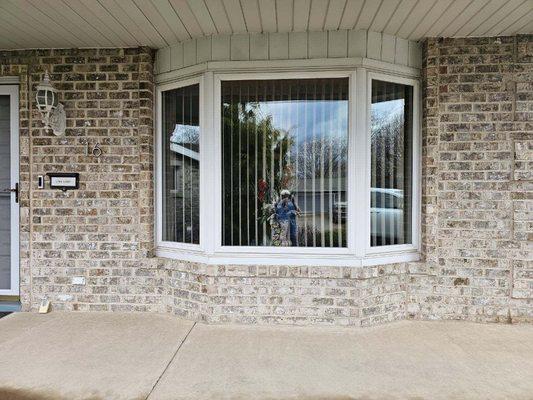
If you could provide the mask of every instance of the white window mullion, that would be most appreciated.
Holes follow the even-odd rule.
[[[368,113],[367,84],[366,70],[359,67],[352,76],[350,90],[350,119],[348,185],[348,240],[357,257],[363,257],[368,242],[370,215],[370,195],[369,168],[370,140],[367,128]]]
[[[213,92],[220,92],[219,87],[215,87],[213,72],[207,72],[200,83],[201,87],[200,96],[200,118],[201,124],[200,147],[200,160],[201,165],[200,172],[200,245],[209,256],[215,252],[215,245],[221,241],[221,222],[222,203],[220,186],[216,184],[221,180],[222,174],[220,151],[220,135],[217,135],[221,128],[220,97],[212,96]]]

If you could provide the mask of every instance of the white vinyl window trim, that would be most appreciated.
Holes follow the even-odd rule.
[[[197,244],[172,242],[163,240],[163,189],[163,163],[162,150],[163,140],[162,123],[163,119],[162,100],[162,96],[164,92],[193,85],[198,84],[200,89],[200,106],[202,105],[203,95],[203,77],[201,76],[161,85],[156,88],[156,100],[155,117],[156,125],[154,143],[155,161],[154,165],[155,189],[155,240],[158,247],[181,250],[185,250],[200,254],[202,253],[201,245]],[[200,136],[199,140],[200,146],[200,174],[199,178],[200,190],[200,208],[204,200],[205,192],[203,189],[203,166],[205,162],[205,156],[204,151],[205,141],[202,136],[202,119],[205,115],[201,106],[199,110],[200,128]],[[202,238],[202,217],[200,214],[200,243],[206,242]]]
[[[315,71],[261,72],[234,73],[230,72],[207,72],[175,82],[158,85],[156,89],[155,128],[155,230],[156,256],[209,264],[358,266],[417,261],[420,257],[420,181],[421,177],[420,134],[420,101],[418,80],[370,71],[367,67]],[[347,247],[331,248],[308,247],[222,246],[222,175],[221,166],[222,158],[221,135],[221,81],[240,80],[305,79],[307,78],[349,78],[348,172],[347,181],[348,186],[347,235]],[[413,141],[412,244],[371,247],[370,241],[370,112],[372,78],[376,79],[413,86]],[[162,166],[162,92],[199,83],[200,92],[200,244],[193,244],[162,241]],[[356,221],[365,221],[362,225]]]

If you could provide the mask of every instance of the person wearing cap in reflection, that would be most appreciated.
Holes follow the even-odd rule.
[[[281,246],[297,246],[297,216],[301,212],[296,203],[294,198],[289,190],[283,189],[280,193],[280,199],[276,204],[275,211],[277,220],[281,229]]]

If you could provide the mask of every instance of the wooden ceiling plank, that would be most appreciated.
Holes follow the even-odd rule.
[[[461,14],[472,1],[473,0],[454,0],[447,10],[443,12],[441,16],[436,20],[424,34],[425,37],[435,37],[447,26],[459,15]]]
[[[275,0],[259,0],[259,7],[260,11],[261,21],[263,32],[277,32],[277,26],[276,9]]]
[[[142,31],[149,40],[152,46],[159,48],[168,46],[169,44],[162,36],[155,27],[139,8],[133,0],[114,0],[118,5],[131,20],[136,28],[135,33]]]
[[[423,0],[418,2],[414,8],[405,20],[400,28],[396,34],[399,37],[407,39],[416,27],[425,17],[434,5],[437,0]]]
[[[200,26],[202,30],[205,35],[209,35],[216,34],[217,30],[214,24],[213,20],[205,3],[203,0],[189,0],[188,3]]]
[[[11,50],[23,48],[24,46],[19,43],[9,39],[8,38],[9,33],[5,33],[7,32],[2,29],[4,27],[0,27],[0,50]]]
[[[120,24],[131,36],[135,38],[137,42],[141,45],[146,45],[152,42],[147,35],[141,30],[137,26],[133,20],[124,11],[115,0],[98,0],[99,2],[115,20],[115,24]]]
[[[517,8],[524,3],[524,0],[508,0],[504,5],[500,7],[493,13],[485,18],[475,29],[468,33],[468,35],[477,36],[485,36],[488,30],[489,30],[496,24],[501,21],[505,18]]]
[[[293,13],[293,31],[298,32],[302,32],[307,30],[309,21],[309,15],[311,0],[294,0],[294,8],[297,12]]]
[[[78,30],[82,32],[84,41],[87,46],[113,46],[113,42],[103,35],[96,29],[89,24],[74,11],[59,0],[29,0],[33,5],[35,7],[52,19],[56,20],[56,23],[63,24],[68,27],[69,30],[74,31]],[[85,38],[89,38],[91,40],[85,40]],[[50,12],[51,9],[54,12]]]
[[[233,33],[246,33],[247,31],[242,8],[239,0],[223,0],[224,5]]]
[[[369,29],[376,32],[382,32],[389,21],[392,17],[400,3],[400,0],[383,0],[381,6],[374,19]]]
[[[158,32],[161,37],[170,45],[174,44],[180,41],[180,40],[170,27],[166,20],[163,17],[156,7],[151,1],[141,0],[133,0],[145,17]]]
[[[291,32],[293,29],[293,0],[276,0],[277,32]]]
[[[349,29],[347,30],[353,29],[358,19],[364,4],[364,0],[347,0],[344,12],[342,17],[339,28],[342,29]]]
[[[155,8],[161,16],[175,36],[177,37],[178,41],[184,41],[190,39],[191,37],[189,33],[169,2],[169,0],[151,0],[151,2]]]
[[[356,30],[367,30],[371,25],[377,13],[381,6],[382,0],[367,0],[365,2],[358,19],[354,28]]]
[[[445,11],[449,8],[453,0],[438,0],[427,14],[423,18],[418,24],[410,35],[409,35],[408,39],[413,40],[419,40],[423,38],[424,33],[428,31],[442,16]]]
[[[490,0],[472,0],[470,4],[459,14],[440,32],[435,36],[440,36],[451,37],[463,26],[481,10]]]
[[[417,3],[417,0],[402,0],[398,6],[395,12],[388,22],[383,31],[385,33],[392,35],[396,35],[396,34]]]
[[[31,48],[42,47],[44,48],[51,47],[49,42],[41,36],[36,36],[25,29],[29,26],[18,23],[19,19],[14,19],[9,13],[0,13],[0,28],[9,33],[7,37],[9,41],[16,44],[16,48]]]
[[[246,25],[249,32],[255,33],[262,32],[262,28],[261,19],[259,11],[259,6],[257,0],[241,0],[241,5]]]
[[[346,0],[330,0],[325,20],[324,30],[335,30],[339,29],[340,24],[341,20],[346,4]]]
[[[203,36],[202,30],[199,24],[189,6],[187,0],[169,0],[175,12],[179,17],[181,21],[184,25],[188,32],[191,37],[199,37]]]
[[[529,32],[529,33],[533,32],[533,10],[525,14],[518,20],[514,22],[514,23],[503,30],[499,35],[506,36]],[[522,27],[523,28],[528,25],[532,25],[532,29],[528,30],[522,31]]]
[[[505,3],[500,0],[491,0],[482,8],[454,33],[453,36],[462,37],[467,36],[476,29],[488,18],[501,8]]]
[[[309,31],[319,31],[323,30],[328,4],[328,2],[323,0],[311,0],[311,6],[309,16]]]
[[[520,27],[517,31],[518,34],[531,34],[532,31],[533,33],[533,21],[530,21],[521,28]]]
[[[525,1],[505,17],[498,22],[492,27],[487,31],[485,32],[484,36],[497,36],[501,34],[504,30],[515,23],[519,20],[525,15],[526,15],[533,9],[532,2],[528,1]]]
[[[63,0],[64,3],[86,21],[90,21],[91,25],[105,36],[111,40],[114,46],[134,46],[139,45],[139,42],[103,7],[100,3],[96,1],[90,4],[90,6],[81,0]]]
[[[31,24],[26,23],[16,15],[12,14],[9,10],[5,9],[0,4],[0,19],[7,28],[12,30],[12,34],[17,38],[17,42],[26,44],[24,46],[35,47],[41,46],[45,47],[49,47],[57,42],[45,33]]]
[[[81,41],[69,32],[42,13],[25,0],[17,1],[8,0],[2,3],[4,7],[8,7],[12,14],[17,16],[21,20],[23,24],[27,24],[45,34],[49,37],[53,39],[57,46],[62,47],[76,47],[80,46]]]

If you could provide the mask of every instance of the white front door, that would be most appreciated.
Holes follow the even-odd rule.
[[[0,85],[0,295],[19,295],[19,206],[18,202],[19,176],[19,128],[18,124],[19,112],[18,85]]]

